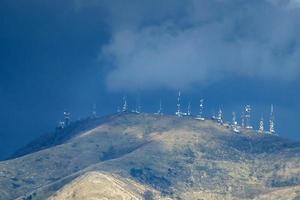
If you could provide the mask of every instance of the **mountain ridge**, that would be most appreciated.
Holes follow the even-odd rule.
[[[148,114],[123,113],[107,117],[84,130],[74,131],[72,137],[60,144],[19,157],[11,160],[0,162],[0,199],[41,199],[52,198],[60,192],[64,192],[63,188],[67,188],[78,177],[90,172],[111,174],[120,177],[115,181],[130,180],[146,188],[152,188],[153,192],[162,198],[181,199],[194,199],[198,196],[207,199],[258,199],[271,192],[278,196],[276,191],[287,190],[295,193],[295,198],[300,197],[300,192],[297,192],[300,184],[300,143],[288,140],[275,136],[258,134],[253,131],[242,131],[238,135],[229,128],[210,120],[201,121],[188,117],[164,116]],[[136,189],[129,187],[129,192]],[[73,193],[69,189],[67,193]],[[86,184],[91,184],[88,180]]]

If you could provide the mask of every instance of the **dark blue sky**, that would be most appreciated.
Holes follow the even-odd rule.
[[[300,32],[300,6],[297,1],[257,0],[250,1],[240,0],[220,1],[216,0],[136,1],[119,1],[93,0],[88,2],[79,0],[75,1],[1,0],[0,6],[0,158],[6,157],[16,149],[42,134],[53,130],[62,116],[62,112],[66,109],[70,111],[74,120],[88,116],[95,102],[100,116],[115,112],[123,94],[128,96],[130,105],[134,106],[136,97],[140,96],[144,112],[154,112],[158,107],[159,98],[163,101],[165,112],[172,113],[176,110],[176,95],[178,88],[182,90],[184,107],[190,100],[195,114],[200,97],[206,98],[206,115],[210,115],[221,106],[228,120],[232,111],[241,112],[243,105],[248,104],[253,105],[253,122],[256,127],[262,112],[267,119],[270,103],[275,105],[276,122],[278,131],[283,137],[300,140],[297,125],[300,113],[299,65],[300,61],[300,41],[298,37]]]

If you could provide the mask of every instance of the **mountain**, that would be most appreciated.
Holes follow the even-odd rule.
[[[64,130],[58,130],[54,133],[46,135],[36,140],[16,153],[12,159],[0,162],[0,199],[49,199],[53,200],[64,199],[227,199],[300,199],[300,143],[275,136],[266,134],[258,134],[254,131],[243,130],[239,133],[233,132],[230,127],[223,126],[212,120],[201,121],[188,117],[165,116],[150,114],[121,113],[101,118],[83,120],[72,124]]]
[[[78,199],[113,199],[117,200],[124,199],[135,199],[152,198],[165,200],[169,199],[161,196],[159,192],[154,190],[150,187],[148,187],[139,183],[116,175],[100,173],[101,172],[89,172],[76,179],[69,184],[68,184],[61,190],[51,197],[50,196],[49,200],[59,200],[63,199],[67,200]]]

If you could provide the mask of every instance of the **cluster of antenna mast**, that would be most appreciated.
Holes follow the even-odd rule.
[[[227,127],[231,127],[234,132],[238,133],[241,129],[252,130],[253,126],[251,124],[251,112],[252,110],[250,105],[246,105],[241,115],[241,124],[238,123],[236,113],[232,111],[232,122],[228,123],[224,121],[223,112],[221,108],[219,108],[217,115],[213,115],[210,119],[217,121],[221,125],[223,125]],[[181,108],[181,93],[179,90],[177,98],[177,109],[175,113],[176,117],[184,117],[186,116],[193,117],[198,120],[204,121],[206,119],[204,116],[204,99],[200,99],[199,106],[199,113],[195,116],[192,115],[191,106],[191,102],[188,103],[187,112],[183,112]],[[274,108],[272,104],[271,107],[269,121],[269,129],[266,131],[264,128],[265,125],[263,117],[260,119],[258,128],[257,133],[264,133],[275,134],[275,125]],[[62,129],[69,126],[71,117],[69,112],[65,111],[64,114],[64,119],[59,122],[58,128]],[[128,104],[126,95],[124,96],[122,106],[118,108],[117,112],[129,112]],[[140,99],[137,99],[136,104],[136,108],[130,111],[130,112],[139,114],[141,111]],[[163,115],[162,101],[160,99],[159,105],[159,109],[153,114],[159,115]],[[97,118],[96,106],[94,103],[92,113],[92,118]]]
[[[220,124],[231,127],[233,131],[238,133],[242,129],[252,130],[254,128],[251,124],[251,113],[252,109],[250,105],[246,105],[243,112],[242,111],[241,120],[241,125],[238,124],[235,112],[232,112],[232,120],[231,124],[224,122],[223,113],[222,109],[220,107],[216,116],[214,115],[213,114],[212,119],[216,121]],[[259,123],[259,127],[257,131],[259,133],[264,133],[275,134],[275,125],[274,108],[272,104],[271,107],[269,122],[269,130],[265,132],[264,125],[264,120],[265,119],[261,118]],[[177,102],[177,110],[174,114],[179,117],[186,116],[191,116],[191,107],[189,102],[188,106],[187,113],[181,111],[181,92],[178,93]],[[200,99],[199,110],[199,114],[194,118],[200,120],[205,120],[204,115],[203,117],[204,103],[204,99]]]
[[[234,132],[238,133],[241,129],[248,130],[253,130],[253,126],[251,124],[251,113],[252,109],[250,105],[246,105],[241,115],[241,124],[238,123],[237,119],[236,112],[232,112],[232,122],[228,123],[224,121],[223,112],[221,108],[219,108],[217,115],[212,115],[211,119],[216,121],[220,124],[229,127],[231,127]],[[273,105],[271,105],[271,109],[269,123],[269,129],[267,132],[264,128],[264,120],[262,117],[259,122],[259,126],[257,132],[260,133],[264,133],[275,134],[274,109]],[[192,116],[191,107],[191,103],[189,102],[187,107],[187,111],[185,112],[182,110],[181,105],[181,93],[179,90],[177,98],[177,103],[176,105],[177,109],[175,113],[176,117],[183,117],[187,116],[194,117]],[[199,106],[199,112],[195,117],[195,119],[203,121],[207,118],[204,117],[204,99],[200,99]],[[122,112],[125,112],[129,111],[128,109],[128,105],[126,97],[123,97],[123,101]],[[157,112],[153,113],[159,115],[163,115],[163,111],[161,99],[159,103],[159,108]],[[141,112],[140,102],[138,101],[135,109],[130,112],[139,113]],[[121,111],[118,107],[118,112],[121,112]]]
[[[262,116],[260,119],[259,124],[257,132],[260,133],[264,133],[275,134],[275,124],[274,111],[272,103],[271,105],[270,113],[269,124],[269,130],[266,131],[264,127],[265,126],[264,119]],[[248,129],[253,129],[253,126],[252,126],[250,121],[251,117],[251,107],[250,105],[246,105],[245,107],[245,111],[242,113],[241,117],[242,125],[241,123],[241,128]]]

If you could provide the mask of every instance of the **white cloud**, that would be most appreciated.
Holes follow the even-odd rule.
[[[152,18],[144,13],[157,16],[155,12],[151,14],[155,6],[148,10],[144,7],[142,13],[132,14],[133,18],[141,16],[138,20],[134,21],[130,24],[122,22],[123,26],[118,23],[118,28],[113,28],[112,39],[103,49],[100,56],[111,58],[114,66],[107,76],[107,84],[110,89],[117,90],[125,89],[132,90],[141,88],[146,89],[154,89],[163,87],[176,89],[191,87],[195,84],[206,85],[230,76],[257,78],[271,80],[290,81],[299,77],[300,56],[299,35],[300,29],[299,20],[300,15],[296,12],[278,4],[269,3],[269,1],[247,1],[243,0],[237,1],[205,0],[196,1],[186,1],[185,7],[179,11],[177,5],[172,8],[172,2],[160,7],[158,17]],[[114,13],[115,20],[121,16]],[[172,11],[176,11],[178,15],[175,15]],[[135,13],[135,11],[123,10]],[[166,13],[161,11],[171,11]]]

